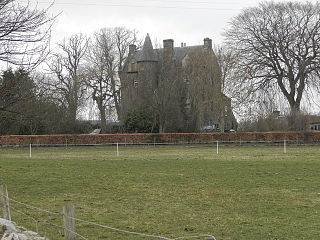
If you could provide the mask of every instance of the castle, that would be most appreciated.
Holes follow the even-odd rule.
[[[235,129],[237,124],[231,109],[231,101],[222,92],[221,71],[214,52],[212,48],[212,40],[208,38],[204,38],[204,44],[195,46],[187,46],[183,42],[180,47],[174,47],[174,41],[170,39],[163,41],[163,48],[154,49],[148,34],[142,47],[139,51],[135,45],[130,45],[128,57],[120,74],[121,88],[121,114],[120,119],[125,119],[128,113],[139,104],[146,103],[150,105],[158,125],[160,132],[194,132],[199,131],[206,126],[212,126],[216,130],[222,131],[230,129]]]

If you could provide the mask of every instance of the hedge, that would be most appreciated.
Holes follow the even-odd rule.
[[[244,142],[259,141],[277,142],[286,140],[289,141],[303,142],[308,143],[320,141],[320,132],[313,131],[315,132],[268,132],[224,133],[173,133],[151,134],[104,134],[95,135],[85,134],[73,135],[69,134],[61,135],[10,135],[0,136],[0,146],[11,145],[26,145],[33,144],[48,145],[71,144],[83,144],[87,145],[92,144],[127,143],[129,144],[157,143],[207,143],[217,141],[240,141]]]

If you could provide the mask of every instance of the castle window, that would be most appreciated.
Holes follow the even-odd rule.
[[[133,81],[133,87],[136,87],[134,88],[138,87],[138,81],[139,80],[135,79]]]
[[[190,80],[188,76],[186,76],[183,78],[183,82],[187,84],[191,83],[190,82]]]
[[[137,64],[133,59],[128,65],[128,72],[136,72],[137,70]]]
[[[132,64],[132,71],[135,71],[133,72],[137,71],[137,64],[138,63],[134,62]]]
[[[185,103],[185,109],[191,109],[191,100],[189,96],[187,96]]]

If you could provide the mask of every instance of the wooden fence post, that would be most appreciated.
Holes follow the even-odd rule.
[[[1,203],[3,210],[3,218],[11,221],[10,209],[9,204],[9,200],[8,195],[7,186],[3,184],[4,185],[0,185],[0,193]]]
[[[64,226],[65,240],[74,240],[76,239],[75,224],[75,209],[73,205],[65,205],[63,208],[63,212]]]

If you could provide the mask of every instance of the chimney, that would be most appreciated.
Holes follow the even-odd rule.
[[[129,47],[129,55],[136,51],[136,45],[132,44],[130,44]]]
[[[212,49],[212,40],[209,38],[205,38],[204,41],[204,48],[208,50]]]
[[[164,59],[167,61],[169,60],[170,62],[173,58],[174,52],[174,40],[172,39],[166,39],[168,40],[163,40],[164,55]]]
[[[181,43],[181,47],[184,47],[184,43],[182,41]]]

